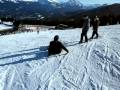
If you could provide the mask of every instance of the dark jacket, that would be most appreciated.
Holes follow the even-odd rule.
[[[92,23],[93,29],[97,29],[100,23],[99,18],[95,18]]]
[[[62,53],[61,52],[63,48],[67,53],[68,51],[60,41],[51,41],[48,49],[48,54],[51,55]]]
[[[90,20],[87,16],[86,18],[85,16],[83,26],[82,28],[83,32],[89,31],[88,30],[90,26]]]

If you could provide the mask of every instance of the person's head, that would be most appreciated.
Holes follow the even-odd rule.
[[[98,18],[98,16],[95,16],[95,18]]]
[[[89,17],[87,15],[83,15],[83,19],[85,19]]]
[[[55,34],[54,41],[58,41],[59,37],[60,36],[56,35]]]
[[[99,20],[98,16],[95,16],[94,20]]]

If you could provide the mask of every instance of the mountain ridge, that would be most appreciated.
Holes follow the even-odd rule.
[[[81,3],[77,1],[79,0],[70,0],[67,2],[61,3],[53,2],[49,2],[49,0],[45,0],[33,1],[15,0],[1,0],[0,5],[0,16],[7,16],[18,17],[23,16],[23,17],[27,16],[32,17],[30,16],[34,17],[38,17],[40,15],[44,15],[42,16],[49,17],[47,16],[51,17],[52,14],[53,17],[62,16],[66,15],[66,11],[67,12],[79,11],[80,12],[86,9],[86,10],[91,8],[91,9],[96,7],[97,6],[93,7],[91,6],[89,7],[85,6]]]

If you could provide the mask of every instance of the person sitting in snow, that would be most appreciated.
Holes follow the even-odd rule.
[[[60,54],[63,48],[67,53],[70,52],[66,49],[68,48],[64,48],[66,47],[59,41],[58,42],[59,36],[57,34],[54,38],[54,41],[51,41],[49,46],[48,49],[48,55],[50,56],[51,55]]]

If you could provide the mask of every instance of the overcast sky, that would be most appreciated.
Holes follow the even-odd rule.
[[[85,4],[109,4],[116,3],[120,3],[120,0],[78,0]]]
[[[84,4],[107,4],[120,3],[120,0],[77,0]],[[63,2],[69,1],[67,0],[47,0],[50,1]],[[26,1],[38,1],[36,0],[23,0]],[[41,1],[43,0],[38,0]]]
[[[109,4],[116,3],[120,3],[120,0],[77,0],[84,4]],[[64,2],[69,0],[53,0],[51,1]]]

